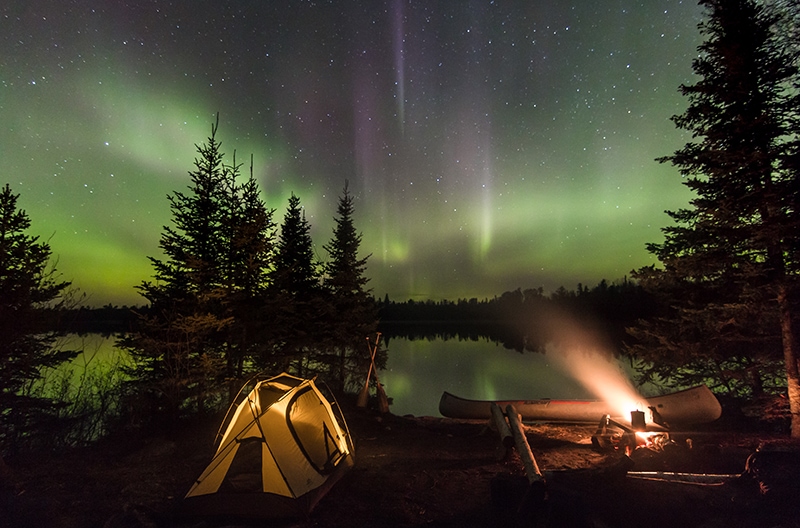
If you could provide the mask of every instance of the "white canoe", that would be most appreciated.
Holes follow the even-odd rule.
[[[630,422],[630,417],[617,416],[618,412],[602,400],[572,400],[538,399],[536,400],[509,400],[495,401],[503,410],[512,403],[525,421],[573,422],[587,422],[598,423],[603,416],[609,415],[613,418]],[[721,407],[719,401],[707,386],[701,385],[688,389],[644,399],[645,407],[654,407],[660,415],[662,420],[671,425],[678,424],[695,424],[712,422],[721,416]],[[490,406],[493,401],[465,399],[444,391],[439,404],[439,412],[446,417],[464,419],[489,419],[491,415]],[[648,419],[652,418],[647,408],[642,408],[647,414]]]

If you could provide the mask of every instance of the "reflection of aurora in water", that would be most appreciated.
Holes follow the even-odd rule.
[[[434,340],[436,341],[397,339],[391,339],[388,346],[389,354],[387,369],[379,372],[380,379],[393,403],[390,411],[397,415],[412,414],[418,416],[439,416],[438,403],[444,390],[466,398],[477,399],[535,399],[539,398],[570,399],[598,398],[557,366],[552,357],[544,354],[528,352],[522,354],[487,341]],[[86,336],[72,336],[69,344],[74,347],[85,346],[86,353],[75,360],[68,368],[78,377],[86,364],[101,371],[119,364],[125,357],[114,346],[116,338],[90,334]]]
[[[71,361],[61,365],[55,369],[44,371],[43,381],[46,387],[59,384],[65,379],[70,379],[72,390],[91,390],[88,386],[102,378],[110,382],[109,376],[121,377],[120,367],[128,361],[129,357],[127,352],[119,350],[115,345],[117,338],[96,333],[82,334],[69,334],[58,339],[55,345],[59,350],[67,350],[82,351]],[[60,386],[55,390],[62,390],[66,387]]]
[[[386,370],[379,372],[381,382],[385,385],[388,396],[393,399],[391,410],[394,414],[405,414],[439,416],[438,405],[442,392],[447,391],[462,397],[473,399],[535,399],[539,398],[570,399],[595,398],[590,392],[556,367],[548,356],[539,353],[527,352],[523,354],[486,341],[437,340],[433,341],[394,339],[388,345],[389,357]]]

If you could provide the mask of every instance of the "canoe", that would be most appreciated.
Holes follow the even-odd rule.
[[[721,407],[719,401],[706,385],[699,386],[659,396],[644,398],[639,410],[644,410],[649,421],[652,417],[647,407],[655,407],[663,421],[671,425],[680,424],[695,424],[712,422],[721,416]],[[621,417],[609,404],[600,400],[570,400],[538,399],[536,400],[511,400],[495,401],[504,411],[509,404],[513,404],[525,421],[574,422],[585,422],[598,423],[603,416],[608,415],[616,419],[629,423],[631,416]],[[439,411],[444,417],[463,419],[490,419],[491,414],[490,407],[492,401],[484,400],[472,400],[459,397],[445,391],[440,399]]]

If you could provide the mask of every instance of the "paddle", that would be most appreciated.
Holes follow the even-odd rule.
[[[389,406],[388,399],[383,387],[378,378],[377,369],[373,369],[373,375],[376,381],[376,392],[378,399],[378,408],[381,413],[389,413]],[[376,346],[377,349],[377,343]]]
[[[374,367],[374,360],[377,350],[380,333],[378,333],[374,350],[370,345],[368,336],[367,339],[367,344],[371,359],[366,378],[365,383],[360,392],[357,399],[356,406],[362,408],[366,407],[369,395],[369,383],[373,367]]]
[[[378,401],[378,410],[382,413],[389,413],[389,405],[387,396],[383,387],[379,380],[374,362],[377,352],[381,334],[379,331],[376,337],[375,347],[370,348],[369,343],[369,338],[367,338],[367,344],[370,351],[371,362],[366,381],[364,386],[357,400],[358,407],[365,407],[368,399],[368,390],[370,375],[374,376],[376,383],[376,389]]]

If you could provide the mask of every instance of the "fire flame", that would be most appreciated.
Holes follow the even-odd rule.
[[[612,416],[630,422],[631,411],[644,411],[646,420],[651,420],[646,401],[633,386],[630,380],[623,371],[621,365],[600,338],[584,327],[568,319],[562,318],[553,326],[556,338],[546,348],[545,353],[552,358],[555,364],[578,381],[596,397],[608,403],[612,411]]]

